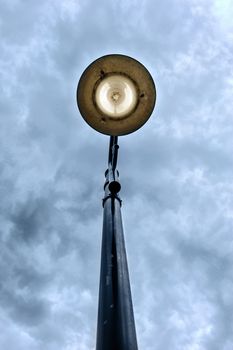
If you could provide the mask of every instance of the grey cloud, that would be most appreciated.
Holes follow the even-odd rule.
[[[42,224],[48,222],[48,213],[49,215],[48,207],[48,203],[40,199],[32,200],[28,200],[23,207],[22,205],[18,208],[18,212],[12,214],[11,220],[14,225],[14,232],[17,236],[15,240],[20,239],[27,242],[33,241],[34,243],[38,235]]]

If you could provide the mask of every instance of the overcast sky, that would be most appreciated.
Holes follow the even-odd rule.
[[[102,204],[104,176],[107,160],[108,137],[94,131],[82,119],[77,109],[75,97],[77,83],[82,72],[93,60],[105,54],[118,53],[129,55],[142,62],[151,73],[156,83],[158,96],[154,112],[148,123],[132,135],[120,137],[119,168],[122,183],[123,217],[139,350],[233,350],[233,344],[233,139],[233,0],[98,0],[0,0],[0,231],[0,350],[91,350],[95,349],[102,221]]]

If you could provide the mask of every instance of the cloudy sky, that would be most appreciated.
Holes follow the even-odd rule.
[[[131,56],[142,62],[150,71],[156,83],[158,95],[157,104],[152,116],[145,126],[133,134],[120,138],[119,168],[122,186],[121,197],[123,201],[122,209],[139,350],[233,350],[233,159],[232,155],[233,141],[233,0],[103,0],[99,1],[89,0],[0,0],[0,199],[0,350],[91,350],[95,349],[101,238],[103,185],[107,159],[108,137],[93,131],[82,119],[77,109],[75,97],[77,83],[82,72],[94,59],[109,53],[119,53]]]

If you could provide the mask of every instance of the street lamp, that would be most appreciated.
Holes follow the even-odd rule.
[[[119,194],[121,187],[119,180],[119,174],[116,168],[118,152],[118,136],[129,134],[140,128],[149,118],[153,110],[156,99],[156,92],[153,80],[149,72],[141,63],[130,57],[123,55],[114,54],[104,56],[96,60],[87,67],[80,79],[77,90],[77,102],[81,115],[89,125],[99,132],[110,136],[108,163],[108,168],[105,173],[106,180],[104,185],[105,195],[103,201],[104,214],[103,223],[100,281],[96,350],[137,350],[137,343],[130,286],[121,214],[121,201]]]

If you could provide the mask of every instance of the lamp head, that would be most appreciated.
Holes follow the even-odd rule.
[[[99,132],[109,135],[116,136],[125,135],[137,130],[148,120],[154,108],[156,97],[156,92],[153,80],[150,74],[142,64],[135,60],[127,56],[114,54],[101,57],[88,66],[82,75],[79,82],[77,90],[77,103],[81,114],[88,124]]]

